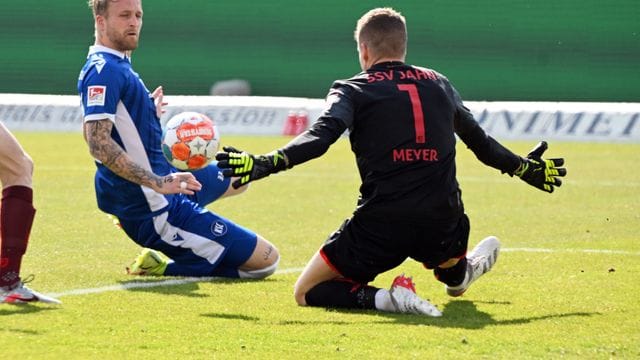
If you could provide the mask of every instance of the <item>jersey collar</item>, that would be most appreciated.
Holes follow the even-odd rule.
[[[92,45],[94,46],[90,46],[89,50],[88,57],[94,54],[99,53],[107,53],[120,57],[121,59],[125,59],[126,55],[123,53],[113,49],[100,45]]]
[[[373,65],[372,65],[370,69],[379,68],[387,68],[400,66],[404,65],[404,62],[400,61],[386,61],[384,62],[377,63]]]

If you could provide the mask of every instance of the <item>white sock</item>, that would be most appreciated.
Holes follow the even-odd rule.
[[[384,289],[379,289],[375,295],[375,305],[376,309],[389,312],[395,312],[396,310],[391,300],[390,294],[388,290]]]

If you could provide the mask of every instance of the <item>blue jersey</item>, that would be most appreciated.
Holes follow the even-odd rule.
[[[92,46],[85,64],[80,73],[78,81],[78,89],[81,99],[85,122],[108,119],[114,124],[111,136],[125,151],[133,161],[147,170],[161,176],[171,173],[173,169],[163,156],[161,149],[161,140],[162,130],[153,99],[137,73],[133,71],[129,58],[122,53],[103,46]],[[151,217],[165,210],[174,195],[162,195],[147,187],[136,184],[118,176],[96,160],[97,169],[95,177],[95,187],[98,205],[101,210],[121,218],[138,219]]]
[[[215,163],[193,173],[197,180],[203,185],[202,189],[192,196],[180,194],[164,195],[120,177],[96,160],[95,190],[99,209],[118,217],[123,230],[139,245],[161,251],[172,260],[167,266],[164,274],[170,276],[217,276],[236,277],[240,276],[238,269],[253,254],[257,241],[256,234],[208,210],[204,207],[224,194],[229,187],[230,179],[224,177]],[[107,120],[113,123],[111,138],[122,147],[133,162],[160,177],[176,171],[165,159],[161,149],[162,130],[153,99],[137,73],[133,71],[129,58],[122,53],[102,46],[91,46],[86,64],[82,69],[78,81],[78,88],[84,113],[84,122]]]

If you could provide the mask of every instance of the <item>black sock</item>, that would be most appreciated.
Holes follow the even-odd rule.
[[[460,259],[457,264],[452,267],[444,269],[437,267],[434,270],[434,275],[439,281],[444,283],[449,286],[458,286],[464,281],[466,273],[467,261],[466,256],[465,258]]]
[[[363,284],[360,284],[344,280],[331,280],[320,283],[311,289],[306,293],[305,298],[307,305],[311,306],[333,308],[366,309],[375,309],[375,294],[380,289]]]

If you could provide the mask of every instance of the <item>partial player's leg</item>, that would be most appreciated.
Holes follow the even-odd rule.
[[[448,295],[454,297],[460,296],[469,288],[471,284],[484,274],[491,270],[497,259],[500,248],[500,242],[496,237],[491,236],[484,239],[474,247],[474,248],[464,259],[449,269],[441,269],[445,272],[455,269],[454,271],[464,267],[464,276],[462,281],[457,285],[446,285],[445,289]]]
[[[0,209],[0,302],[9,303],[20,303],[38,301],[59,303],[59,301],[45,296],[29,289],[23,285],[20,276],[21,262],[26,250],[35,212],[33,205],[32,177],[33,169],[33,161],[6,127],[0,121],[0,181],[2,185],[2,197]]]
[[[300,305],[304,305],[334,308],[373,309],[392,312],[402,312],[440,316],[441,314],[435,307],[417,296],[411,280],[402,276],[395,279],[390,291],[366,285],[380,273],[398,266],[406,257],[402,255],[395,255],[387,249],[381,249],[377,246],[386,241],[379,236],[384,236],[384,232],[380,233],[374,224],[361,220],[357,216],[344,223],[342,227],[332,235],[321,249],[312,258],[295,284],[294,295],[296,302]],[[372,237],[377,237],[374,241],[370,241]],[[376,264],[364,266],[358,264]]]
[[[496,262],[500,246],[498,239],[494,237],[489,237],[480,242],[469,254],[466,253],[470,229],[468,216],[464,215],[457,220],[448,225],[443,225],[428,231],[434,238],[439,247],[423,249],[422,260],[426,268],[434,269],[434,275],[439,281],[444,283],[447,294],[454,297],[461,296],[475,280],[491,269]],[[430,256],[429,254],[442,254],[437,257]]]
[[[160,276],[164,275],[168,264],[173,261],[167,258],[162,254],[155,250],[147,248],[143,248],[132,264],[125,269],[128,275],[145,275]]]
[[[276,270],[280,258],[278,249],[271,243],[258,234],[256,244],[249,258],[238,267],[239,278],[245,278],[261,279],[272,275]],[[228,263],[226,255],[224,263]]]
[[[275,271],[279,257],[276,248],[263,238],[254,234],[242,237],[239,241],[232,244],[233,249],[228,249],[224,258],[212,269],[210,262],[189,251],[185,251],[162,241],[138,240],[140,234],[132,233],[130,237],[143,246],[153,247],[155,250],[148,248],[144,248],[131,265],[126,268],[128,274],[135,275],[165,275],[208,276],[262,278],[271,274]],[[231,185],[232,179],[224,177],[215,162],[203,168],[192,173],[203,186],[201,190],[187,198],[203,207],[221,198],[240,194],[246,190],[249,186],[243,186],[235,190]],[[269,250],[271,255],[266,258],[266,262],[260,260]],[[134,229],[135,225],[125,221],[128,228]]]
[[[308,305],[313,306],[333,308],[368,309],[392,312],[422,314],[432,316],[441,316],[441,312],[433,305],[417,296],[414,285],[411,279],[401,275],[395,278],[389,290],[374,287],[361,282],[357,282],[341,276],[326,263],[324,258],[319,250],[312,258],[295,284],[294,295],[296,302],[302,306]]]
[[[187,196],[190,200],[204,207],[218,199],[225,196],[231,186],[230,180],[225,178],[220,170],[214,162],[204,168],[193,172],[194,176],[203,186],[201,190],[190,196]],[[144,248],[131,265],[126,268],[127,273],[131,275],[164,275],[169,265],[174,263],[173,259],[169,259],[157,250],[163,248],[170,253],[173,253],[172,247],[164,243],[160,243],[156,246],[156,250]],[[210,270],[206,264],[202,265],[200,257],[194,256],[195,264],[189,264],[185,263],[178,265],[171,265],[170,273],[184,273],[194,277],[196,273],[202,273],[202,276],[210,276]],[[143,246],[144,244],[136,239],[141,235],[134,233],[128,235],[135,241]],[[137,226],[126,221],[128,228],[133,228]],[[235,269],[228,272],[223,272],[225,277],[227,273],[234,273]],[[123,220],[119,219],[121,226]]]
[[[13,186],[22,186],[32,188],[33,160],[24,150],[17,140],[5,126],[0,121],[0,181],[4,189]]]
[[[308,305],[306,298],[308,292],[319,284],[331,280],[343,278],[336,270],[332,269],[322,257],[320,252],[318,250],[307,264],[294,285],[294,296],[297,303],[302,306]]]
[[[312,306],[332,308],[363,309],[379,309],[376,305],[376,298],[377,294],[387,292],[385,290],[370,286],[365,283],[358,282],[344,277],[337,272],[326,260],[321,249],[311,259],[296,282],[294,289],[294,296],[297,303],[302,306]],[[388,292],[386,296],[388,299]]]
[[[191,276],[215,276],[253,278],[264,278],[274,273],[279,259],[278,250],[269,242],[251,231],[213,213],[199,207],[189,201],[178,201],[170,210],[151,219],[144,221],[120,219],[120,223],[123,229],[135,242],[144,247],[155,251],[145,249],[129,269],[129,274],[142,275]]]
[[[31,159],[22,148],[12,134],[0,122],[0,180],[2,184],[2,199],[0,209],[0,288],[11,288],[20,283],[20,270],[22,257],[26,251],[29,237],[35,213],[33,206],[32,176],[33,164]]]
[[[257,279],[263,279],[276,272],[279,261],[279,253],[276,247],[260,235],[256,235],[255,239],[244,238],[244,240],[236,241],[231,246],[229,250],[214,270],[213,275],[232,278]]]

